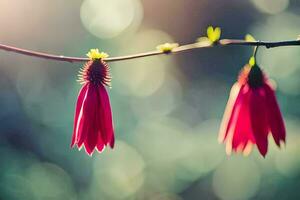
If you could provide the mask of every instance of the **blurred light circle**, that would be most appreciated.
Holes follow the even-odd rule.
[[[131,104],[132,109],[134,114],[140,119],[145,118],[150,118],[156,116],[164,116],[168,114],[173,110],[174,110],[181,100],[181,96],[182,88],[179,82],[173,77],[169,77],[165,79],[165,80],[162,84],[161,88],[158,89],[155,93],[150,96],[143,98],[138,98],[132,99]]]
[[[285,155],[278,155],[276,158],[276,167],[278,171],[282,174],[287,177],[293,177],[299,174],[300,173],[300,169],[299,167],[300,163],[299,154],[300,152],[299,143],[298,146],[290,146],[285,152],[284,150]]]
[[[176,64],[172,57],[167,57],[163,56],[157,56],[139,59],[122,63],[122,65],[113,67],[113,75],[116,81],[119,81],[120,85],[120,92],[141,97],[146,97],[151,95],[157,91],[162,85],[166,77],[167,68],[174,69],[176,68]],[[122,54],[135,53],[141,51],[155,50],[155,45],[167,42],[172,42],[173,40],[170,35],[164,32],[159,30],[148,29],[139,32],[131,39],[124,42],[121,46],[120,53]]]
[[[267,73],[269,77],[274,78],[278,84],[278,89],[287,94],[299,94],[299,79],[297,78],[300,74],[300,65],[297,59],[293,59],[300,55],[300,50],[297,48],[285,47],[280,48],[276,48],[267,50],[262,50],[258,52],[258,59],[259,63]],[[299,33],[300,20],[300,16],[292,13],[285,12],[280,14],[276,15],[269,16],[264,22],[253,26],[251,32],[255,35],[257,39],[263,40],[278,41],[285,40],[288,38],[296,38]]]
[[[162,61],[160,57],[154,57],[152,58],[135,60],[135,62],[128,65],[126,64],[122,66],[118,67],[118,69],[114,70],[113,74],[115,79],[119,81],[123,84],[123,88],[125,87],[127,93],[129,92],[135,96],[144,97],[148,96],[152,94],[161,87],[165,77],[165,73],[166,63]]]
[[[142,17],[143,9],[141,3],[137,0],[85,0],[82,4],[80,14],[82,22],[86,29],[94,35],[100,38],[110,38],[114,37],[118,35],[130,26],[134,24],[136,26],[140,24]]]
[[[278,81],[280,81],[280,85],[277,87],[284,93],[290,95],[294,95],[296,96],[300,94],[300,81],[299,77],[300,73],[300,70],[296,70],[298,71],[292,74],[287,78],[283,78]]]
[[[284,40],[288,38],[295,38],[299,35],[299,31],[298,27],[300,26],[300,16],[292,13],[285,12],[280,14],[267,17],[264,22],[260,22],[252,27],[250,31],[252,34],[256,36],[256,39],[263,40],[277,41]],[[258,61],[265,66],[266,70],[270,71],[274,76],[279,77],[285,77],[291,74],[300,67],[293,57],[299,55],[300,50],[296,48],[286,47],[281,48],[274,48],[267,50],[262,50],[258,52]]]
[[[49,163],[35,163],[31,167],[27,169],[27,172],[25,176],[27,180],[30,184],[29,186],[35,199],[72,199],[75,195],[74,190],[70,176],[61,168],[59,166]]]
[[[186,156],[187,151],[186,149],[191,141],[186,138],[190,131],[188,126],[180,121],[167,117],[156,119],[151,121],[147,120],[142,121],[134,132],[133,139],[134,144],[139,150],[147,162],[147,172],[146,170],[147,178],[144,188],[151,188],[157,191],[164,192],[175,192],[177,193],[182,191],[190,185],[190,181],[182,178],[182,170],[181,165],[184,161],[182,158]]]
[[[291,135],[291,129],[289,132],[289,141],[288,145],[284,146],[283,150],[278,152],[276,155],[275,160],[275,165],[278,172],[285,176],[290,178],[295,177],[297,177],[300,173],[300,160],[299,156],[300,152],[300,138],[298,135],[299,126]]]
[[[136,146],[147,160],[149,162],[155,163],[159,163],[161,166],[167,164],[169,167],[169,163],[174,162],[184,154],[184,145],[185,135],[184,133],[188,131],[188,127],[183,123],[175,119],[164,117],[151,120],[142,120],[138,125],[134,132],[134,136],[133,141]]]
[[[145,165],[143,159],[139,153],[131,146],[126,143],[121,141],[117,141],[114,150],[110,152],[106,151],[94,161],[94,177],[91,190],[92,195],[97,197],[101,193],[108,197],[108,199],[122,199],[127,198],[135,194],[142,185],[144,181],[144,171]]]
[[[291,59],[294,56],[298,55],[300,52],[299,50],[292,48],[282,48],[278,49],[274,49],[271,51],[262,51],[261,55],[258,57],[261,57],[260,62],[265,64],[261,66],[267,71],[271,78],[273,77],[279,79],[286,79],[288,75],[289,76],[296,72],[300,67],[300,65]]]
[[[262,12],[270,14],[276,14],[281,12],[285,10],[289,5],[289,0],[252,0],[252,1],[256,8]]]
[[[48,78],[46,70],[39,67],[28,65],[25,70],[25,68],[21,68],[18,72],[16,80],[16,84],[17,92],[18,92],[23,103],[25,112],[29,115],[31,119],[37,120],[41,120],[41,110],[44,105],[43,102],[43,98],[45,94],[45,91],[49,91],[49,89],[51,89],[49,78]],[[48,97],[48,101],[50,100]],[[33,74],[34,71],[34,76]]]
[[[213,187],[216,194],[220,199],[225,200],[231,200],[248,199],[254,196],[259,189],[260,181],[260,171],[257,165],[252,161],[248,159],[233,157],[233,156],[228,160],[223,163],[218,167],[213,176]]]
[[[196,128],[194,128],[190,134],[186,134],[185,139],[184,146],[185,144],[184,152],[185,150],[185,155],[179,163],[181,169],[178,173],[182,179],[193,181],[207,174],[212,171],[221,163],[224,158],[224,150],[222,146],[216,142],[216,135],[211,133],[217,133],[218,131],[220,120],[208,120],[199,124]]]
[[[63,93],[58,90],[57,91],[57,87],[53,87],[53,83],[49,80],[48,76],[47,71],[41,68],[32,66],[27,69],[22,69],[18,71],[16,83],[16,87],[19,94],[23,103],[25,112],[33,119],[44,123],[53,127],[59,127],[68,126],[67,122],[71,112],[73,112],[74,106],[69,104],[66,106],[66,102],[72,102],[74,97],[67,92]]]

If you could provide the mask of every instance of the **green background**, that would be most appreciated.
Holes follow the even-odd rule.
[[[243,65],[247,63],[253,49],[249,47],[232,47],[201,49],[169,56],[165,55],[111,63],[112,73],[112,87],[109,92],[114,118],[116,141],[115,149],[106,149],[103,154],[94,153],[92,157],[87,156],[83,150],[70,149],[75,103],[80,86],[76,81],[80,63],[67,63],[24,56],[0,50],[0,199],[20,199],[24,200],[47,199],[87,199],[111,199],[128,200],[143,199],[166,200],[219,199],[225,200],[246,199],[300,199],[300,136],[299,132],[300,102],[300,49],[296,47],[284,47],[273,49],[259,48],[258,62],[271,79],[277,82],[277,97],[287,126],[287,145],[278,150],[270,136],[269,152],[264,160],[256,149],[247,157],[240,155],[226,156],[225,147],[217,142],[218,130],[230,89]],[[74,56],[84,56],[90,48],[98,48],[113,56],[124,55],[153,50],[156,45],[166,42],[191,43],[198,37],[205,35],[208,25],[221,26],[223,38],[244,38],[244,34],[251,33],[256,39],[269,41],[295,39],[300,32],[300,2],[296,0],[113,0],[25,0],[0,0],[0,43],[44,52]]]

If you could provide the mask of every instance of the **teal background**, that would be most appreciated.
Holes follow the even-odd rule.
[[[0,51],[0,199],[56,199],[98,199],[118,199],[133,200],[138,199],[171,200],[214,199],[230,200],[241,199],[300,199],[300,136],[299,132],[300,102],[300,50],[297,46],[272,49],[259,48],[257,60],[269,77],[277,83],[277,96],[287,127],[287,145],[278,150],[270,136],[269,152],[264,160],[256,149],[247,157],[240,155],[226,156],[224,145],[218,144],[217,140],[219,127],[230,89],[243,65],[247,63],[253,47],[234,46],[221,48],[200,49],[169,56],[164,55],[110,63],[112,71],[112,87],[109,92],[114,118],[116,141],[115,149],[107,149],[101,154],[95,153],[91,158],[82,151],[70,148],[75,103],[80,86],[76,81],[78,71],[82,64],[61,62],[23,56],[10,52]],[[243,38],[249,32],[258,40],[284,40],[295,39],[300,33],[300,2],[296,0],[152,0],[74,0],[70,1],[50,0],[0,0],[0,43],[50,53],[84,57],[90,48],[97,48],[114,56],[150,51],[160,44],[166,42],[190,43],[206,33],[207,25],[221,26],[223,38]]]

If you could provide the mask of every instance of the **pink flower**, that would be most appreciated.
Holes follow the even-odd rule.
[[[108,94],[104,86],[108,86],[110,82],[109,71],[109,66],[105,62],[100,59],[96,59],[87,62],[83,68],[80,73],[80,80],[83,84],[78,96],[75,113],[73,135],[71,145],[73,148],[75,144],[80,150],[84,145],[87,154],[92,155],[95,148],[101,153],[108,144],[112,149],[114,146],[114,134],[112,118],[112,114]]]
[[[265,157],[268,147],[268,134],[271,132],[277,146],[280,147],[280,143],[281,141],[285,142],[286,134],[284,122],[278,105],[275,97],[274,90],[268,80],[259,67],[255,64],[252,68],[250,65],[246,65],[242,70],[239,77],[238,82],[233,85],[223,118],[219,135],[219,141],[226,143],[226,150],[227,154],[230,154],[232,150],[236,152],[242,152],[247,155],[251,152],[253,145],[256,145],[261,155]]]

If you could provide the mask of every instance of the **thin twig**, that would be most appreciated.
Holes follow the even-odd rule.
[[[174,48],[172,51],[167,53],[156,50],[157,51],[152,51],[141,53],[131,55],[115,57],[105,58],[104,61],[109,62],[119,61],[132,59],[151,56],[165,54],[172,54],[191,50],[201,48],[215,47],[208,43],[191,43]],[[15,47],[2,44],[0,44],[0,49],[7,51],[11,51],[19,54],[46,59],[61,61],[70,62],[85,62],[89,60],[88,58],[76,57],[70,57],[62,55],[57,55],[34,51],[29,50]],[[277,42],[267,42],[263,41],[249,42],[244,40],[228,39],[222,39],[214,46],[231,46],[235,45],[246,46],[264,46],[267,48],[272,48],[286,46],[300,46],[300,40],[281,41]]]
[[[243,40],[227,39],[223,39],[219,41],[220,45],[224,46],[229,45],[234,45],[251,46],[264,46],[267,48],[272,48],[286,46],[299,46],[300,44],[300,40],[281,41],[277,42],[268,42],[262,41],[250,42]]]

